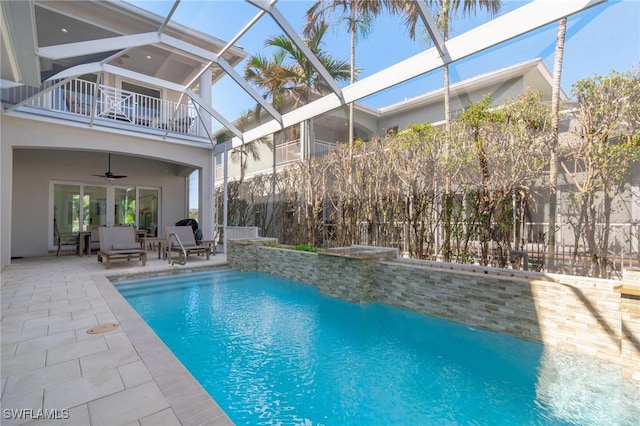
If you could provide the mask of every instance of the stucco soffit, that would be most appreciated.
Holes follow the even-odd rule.
[[[35,18],[33,1],[0,1],[0,37],[1,45],[0,54],[1,78],[33,86],[40,86],[40,66],[38,57],[34,54],[37,42]]]
[[[114,37],[96,40],[77,42],[59,45],[38,48],[38,55],[44,58],[55,60],[88,55],[98,53],[144,46],[160,42],[160,35],[154,32]]]

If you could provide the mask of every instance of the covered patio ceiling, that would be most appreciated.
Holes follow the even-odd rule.
[[[278,7],[277,0],[244,0],[255,9],[255,14],[231,40],[223,41],[173,22],[172,17],[181,0],[176,0],[166,16],[159,16],[125,2],[99,1],[56,1],[27,0],[2,2],[2,80],[38,87],[44,80],[68,78],[102,71],[181,92],[206,109],[235,135],[230,144],[214,146],[216,151],[222,151],[262,137],[376,93],[534,30],[562,18],[579,12],[607,0],[568,0],[554,2],[552,8],[546,0],[535,0],[445,42],[439,32],[424,0],[415,0],[421,20],[434,42],[433,46],[414,56],[388,67],[353,84],[341,88],[322,66]],[[303,53],[332,89],[330,94],[282,115],[275,111],[235,68],[248,54],[235,44],[262,19],[271,19]],[[270,114],[271,120],[242,133],[231,124],[236,117],[225,117],[205,102],[197,93],[197,84],[201,75],[211,70],[213,84],[227,75]]]

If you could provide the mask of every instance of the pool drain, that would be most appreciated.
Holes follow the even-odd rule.
[[[118,328],[119,326],[120,325],[114,323],[110,323],[108,324],[102,324],[87,330],[87,334],[98,334],[107,332],[112,331]]]

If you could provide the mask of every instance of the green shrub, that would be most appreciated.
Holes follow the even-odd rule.
[[[312,252],[316,253],[319,249],[318,248],[310,244],[300,244],[302,245],[297,245],[293,247],[293,249],[299,251]]]

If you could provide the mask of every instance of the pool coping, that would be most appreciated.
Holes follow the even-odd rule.
[[[151,375],[152,378],[166,399],[181,424],[186,425],[200,425],[205,424],[215,426],[230,425],[234,424],[218,404],[206,391],[118,291],[110,280],[111,276],[99,275],[92,275],[93,281]],[[136,274],[128,277],[137,278]]]

